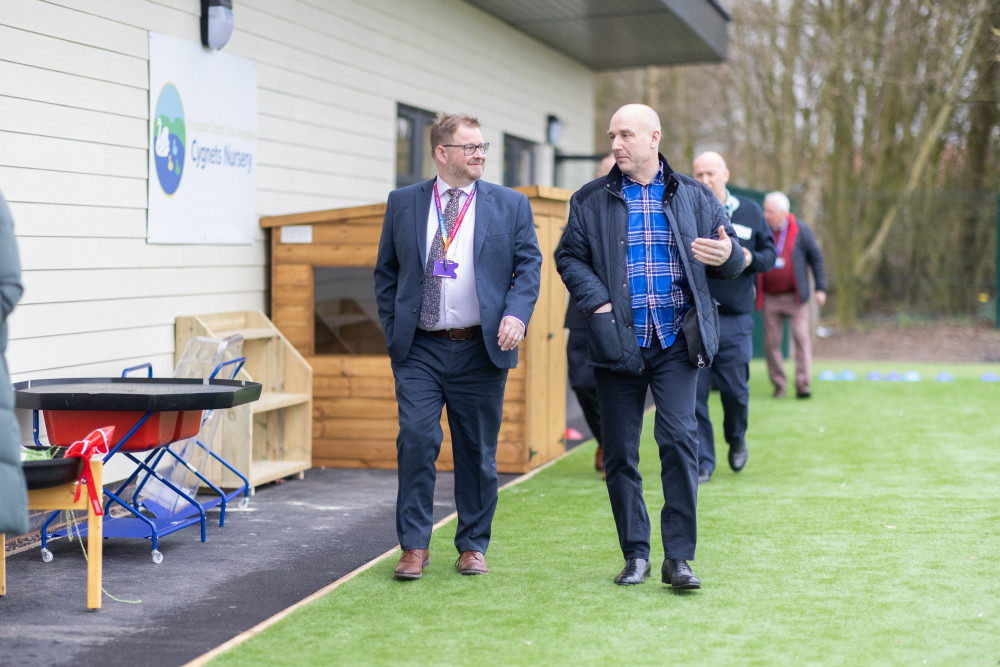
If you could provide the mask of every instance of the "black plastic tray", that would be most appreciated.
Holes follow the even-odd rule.
[[[143,411],[178,411],[228,408],[257,400],[263,387],[258,383],[231,380],[172,378],[127,378],[67,378],[34,380],[15,383],[15,408],[38,410]]]
[[[27,489],[44,489],[72,482],[78,479],[82,473],[83,459],[76,457],[71,458],[56,458],[43,460],[25,461],[21,464],[27,481]]]

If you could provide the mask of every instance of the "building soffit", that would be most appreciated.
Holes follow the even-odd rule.
[[[579,61],[596,71],[647,66],[720,62],[726,59],[728,40],[727,27],[730,17],[717,0],[465,0],[470,4],[502,20],[556,50]]]

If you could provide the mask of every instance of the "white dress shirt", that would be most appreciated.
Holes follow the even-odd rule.
[[[469,205],[459,230],[447,251],[447,259],[451,262],[457,262],[456,278],[442,278],[440,319],[434,329],[462,328],[481,325],[480,312],[473,259],[474,255],[474,238],[477,202],[475,200]],[[441,234],[436,200],[432,195],[429,209],[426,236],[426,247],[429,254],[435,235]],[[452,188],[439,177],[436,182],[440,199],[442,215],[450,199],[446,192]],[[463,188],[459,206],[459,211],[473,191],[474,183]]]

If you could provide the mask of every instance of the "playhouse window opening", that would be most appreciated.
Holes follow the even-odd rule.
[[[314,267],[314,330],[316,354],[381,355],[386,354],[385,341],[378,319],[371,267]]]

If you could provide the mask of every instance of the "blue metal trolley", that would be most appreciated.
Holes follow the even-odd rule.
[[[117,378],[80,378],[32,380],[15,384],[15,407],[33,410],[33,438],[40,447],[39,411],[43,413],[49,442],[54,446],[66,446],[102,426],[114,425],[116,436],[104,462],[119,454],[125,456],[137,466],[136,471],[114,491],[103,489],[107,499],[105,513],[113,502],[132,515],[106,519],[104,536],[142,537],[151,539],[153,561],[158,564],[162,559],[157,538],[198,522],[202,526],[202,542],[205,538],[205,505],[158,472],[154,466],[171,443],[193,437],[201,430],[204,411],[227,408],[258,400],[262,388],[260,383],[218,379],[121,377]],[[143,473],[169,488],[185,501],[186,510],[159,516],[138,504],[128,502],[119,495]],[[62,533],[48,534],[48,526],[59,513],[53,512],[42,526],[42,559],[49,562],[53,556],[46,547],[48,538]],[[219,495],[208,502],[213,506],[229,499],[219,488],[209,484]],[[150,451],[143,460],[134,453]]]

